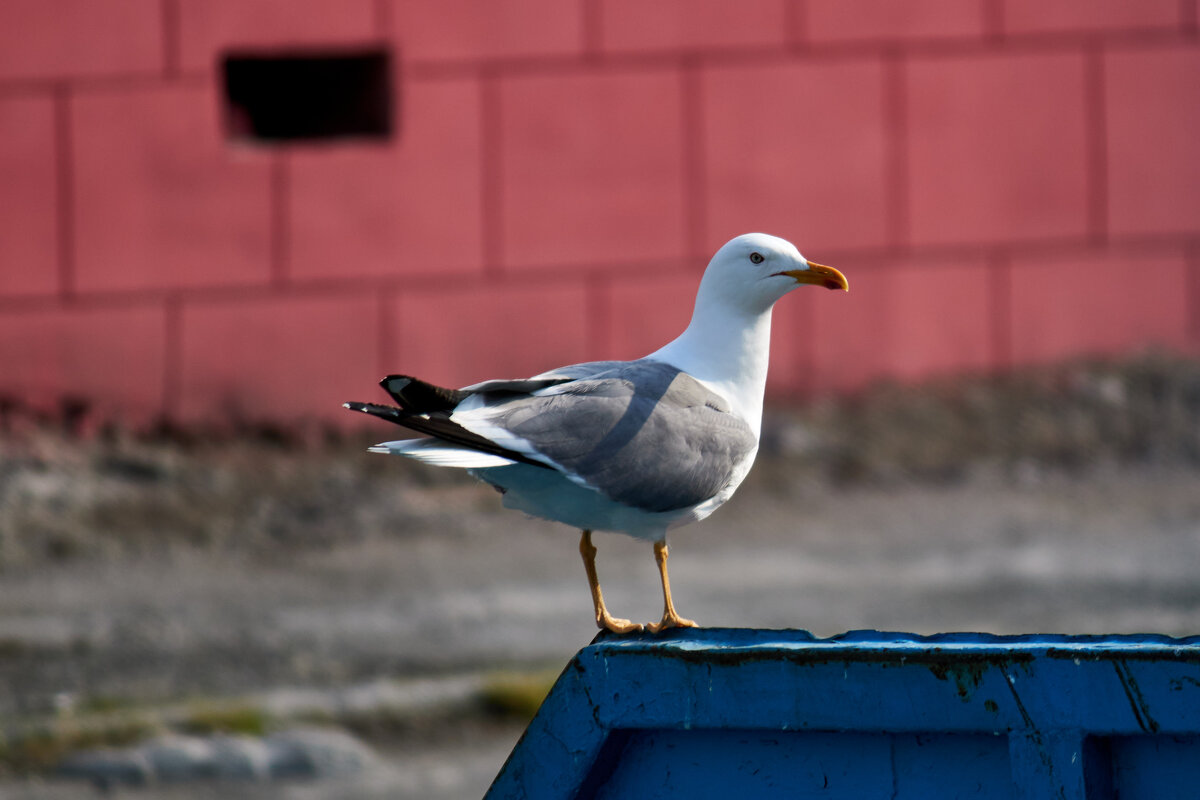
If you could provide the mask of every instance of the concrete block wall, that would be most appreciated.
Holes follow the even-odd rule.
[[[535,372],[573,360],[644,355],[677,333],[687,321],[698,276],[712,251],[732,235],[758,229],[791,238],[805,254],[849,273],[851,294],[798,291],[777,307],[770,391],[775,399],[859,389],[880,378],[914,379],[957,370],[986,371],[1089,354],[1118,355],[1153,345],[1200,353],[1200,0],[859,0],[520,0],[7,0],[0,4],[0,396],[40,408],[85,396],[98,416],[139,425],[164,416],[179,421],[346,419],[342,399],[377,399],[374,380],[401,371],[452,385]],[[278,53],[378,49],[392,53],[398,125],[390,139],[264,146],[229,140],[219,62],[229,50]]]

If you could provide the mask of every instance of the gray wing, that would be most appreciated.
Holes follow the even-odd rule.
[[[555,374],[576,378],[544,393],[497,402],[492,421],[528,442],[534,449],[614,500],[643,510],[659,512],[689,507],[713,497],[730,483],[740,462],[756,448],[756,437],[745,421],[732,413],[724,400],[682,371],[663,363],[644,359],[636,362],[597,362],[555,370]]]

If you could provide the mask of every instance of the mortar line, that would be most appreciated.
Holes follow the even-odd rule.
[[[481,231],[484,274],[495,277],[503,274],[503,170],[502,111],[500,99],[499,78],[490,70],[485,70],[479,74],[480,106],[480,129]]]
[[[605,276],[591,274],[584,279],[585,301],[585,360],[600,360],[610,357],[614,346],[611,340],[612,326],[612,299],[611,290],[612,282]]]
[[[1185,249],[1185,280],[1187,281],[1185,303],[1191,341],[1197,352],[1200,352],[1200,240],[1193,240]]]
[[[990,356],[993,370],[1001,372],[1011,369],[1013,365],[1012,338],[1012,258],[1007,252],[994,252],[987,258],[989,278],[989,324]]]
[[[162,0],[160,7],[162,31],[162,47],[163,69],[164,76],[169,79],[177,78],[181,72],[180,43],[180,11],[177,0]]]
[[[1100,245],[1108,240],[1108,208],[1109,196],[1107,162],[1107,111],[1105,97],[1104,49],[1102,44],[1094,42],[1084,49],[1085,69],[1085,112],[1088,131],[1085,142],[1086,156],[1087,225],[1088,239]]]
[[[393,20],[391,6],[388,0],[375,0],[372,9],[372,21],[376,34],[381,37],[388,38]]]
[[[291,188],[289,159],[286,151],[280,150],[273,154],[270,164],[270,203],[269,216],[270,222],[269,245],[270,281],[273,287],[279,288],[287,284],[290,276],[290,192]]]
[[[984,40],[993,44],[1005,38],[1004,0],[984,0],[983,13],[983,34]]]
[[[71,128],[71,88],[63,82],[54,88],[54,127],[57,241],[58,295],[63,300],[73,298],[76,292],[76,231],[75,220],[76,200],[74,191],[75,167],[73,152],[74,144]]]
[[[392,309],[398,302],[397,291],[388,289],[384,289],[376,293],[376,326],[377,366],[380,375],[390,374],[392,370],[390,365],[396,362],[397,355],[391,335],[392,329]]]
[[[584,59],[596,59],[602,56],[604,45],[603,36],[602,13],[599,0],[583,0],[581,6],[582,19],[581,23],[582,51]]]
[[[163,306],[164,316],[164,342],[163,355],[164,359],[162,393],[162,416],[167,420],[177,420],[181,417],[180,400],[182,392],[183,344],[182,297],[177,293],[171,293],[164,300]]]
[[[884,70],[883,115],[888,131],[885,135],[886,159],[885,185],[886,221],[888,238],[896,245],[898,250],[907,250],[911,242],[911,211],[909,204],[910,187],[907,76],[907,59],[902,51],[896,50],[884,56],[883,63]]]
[[[693,60],[685,59],[680,70],[680,87],[682,103],[683,175],[683,193],[684,235],[683,252],[687,260],[702,258],[707,244],[707,182],[704,141],[705,122],[703,109],[700,67]]]
[[[1180,14],[1181,28],[1185,35],[1195,37],[1197,34],[1198,23],[1197,14],[1200,13],[1200,8],[1191,0],[1179,0],[1181,10]]]
[[[784,19],[785,45],[793,49],[798,49],[807,44],[808,34],[808,8],[807,0],[795,0],[784,4]]]

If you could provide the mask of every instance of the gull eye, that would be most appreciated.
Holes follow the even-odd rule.
[[[757,264],[761,263],[765,260],[763,255],[757,252],[752,252],[749,257],[752,263]]]

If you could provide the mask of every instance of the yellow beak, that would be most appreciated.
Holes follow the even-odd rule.
[[[799,284],[817,285],[833,290],[840,289],[848,292],[848,280],[838,269],[808,261],[808,269],[790,270],[779,273],[793,278]]]

